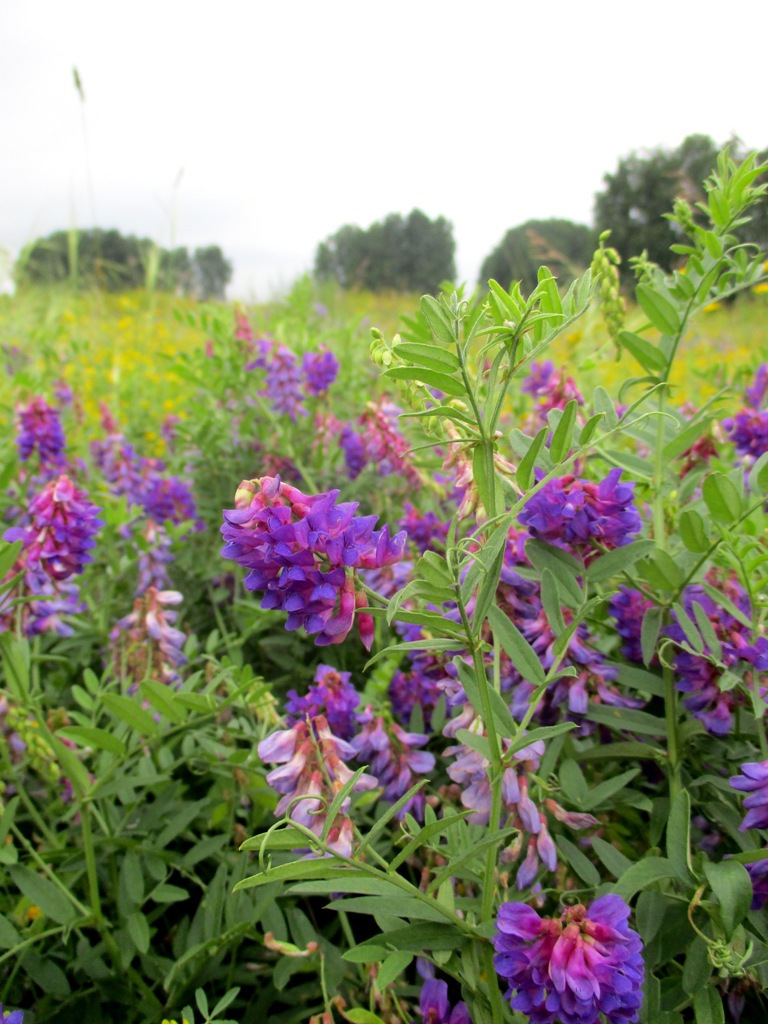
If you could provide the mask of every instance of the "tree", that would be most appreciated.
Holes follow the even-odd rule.
[[[544,220],[531,220],[508,231],[500,243],[486,258],[481,267],[480,279],[483,283],[493,278],[505,287],[512,281],[520,281],[525,292],[529,293],[536,287],[538,267],[546,264],[562,285],[567,285],[590,264],[597,241],[596,232],[589,227],[563,219]]]
[[[695,222],[704,223],[703,215],[695,209],[696,203],[706,201],[706,191],[703,184],[715,168],[719,148],[708,135],[690,135],[674,150],[658,148],[642,153],[634,152],[620,160],[615,173],[604,175],[605,189],[595,197],[595,218],[598,230],[611,229],[610,243],[624,259],[646,252],[649,259],[669,272],[677,257],[670,250],[671,245],[682,242],[679,228],[666,218],[678,198],[686,200],[693,209]],[[754,242],[764,247],[768,241],[768,206],[764,198],[753,209],[751,222],[739,228],[736,233],[741,241]],[[729,145],[737,162],[745,155],[736,141]]]
[[[224,256],[219,246],[214,245],[195,249],[192,263],[193,277],[195,284],[195,290],[199,298],[204,300],[215,299],[224,300],[226,286],[232,278],[232,265]]]
[[[31,244],[17,263],[16,275],[19,284],[52,285],[67,282],[85,287],[95,287],[105,291],[118,292],[142,288],[152,276],[152,267],[158,268],[154,286],[160,290],[184,294],[197,294],[202,298],[224,298],[224,288],[232,276],[232,268],[217,245],[197,249],[192,258],[186,248],[162,249],[148,239],[123,234],[115,229],[98,229],[58,231]]]
[[[394,213],[364,229],[354,225],[345,225],[318,246],[315,258],[315,275],[322,279],[334,279],[344,288],[366,288],[375,292],[390,289],[436,293],[444,280],[455,278],[454,243],[451,224],[442,216],[432,221],[422,211],[414,209],[407,217]]]

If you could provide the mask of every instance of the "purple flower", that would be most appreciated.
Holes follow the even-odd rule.
[[[267,781],[281,796],[276,808],[276,815],[288,813],[291,818],[320,837],[326,824],[328,808],[337,792],[354,775],[345,762],[356,753],[348,743],[333,734],[324,716],[319,715],[315,718],[296,722],[291,728],[273,733],[259,744],[258,752],[262,760],[280,765],[266,776]],[[342,804],[326,839],[329,848],[344,856],[351,856],[353,829],[347,814],[350,801],[348,797]],[[354,785],[355,792],[376,788],[376,779],[363,772]]]
[[[17,442],[21,460],[26,462],[37,450],[41,468],[45,469],[62,470],[65,464],[64,451],[66,442],[61,425],[59,412],[47,404],[41,396],[35,396],[29,404],[18,411],[19,431]]]
[[[748,682],[754,671],[763,672],[768,668],[768,640],[761,636],[752,645],[744,638],[741,623],[707,595],[699,585],[686,588],[683,598],[683,605],[690,618],[695,620],[695,604],[705,614],[712,624],[721,647],[716,658],[706,645],[702,655],[680,648],[675,657],[676,689],[689,695],[682,701],[686,709],[703,722],[707,730],[714,735],[725,735],[731,730],[733,722],[733,710],[743,699],[738,688],[724,689],[719,686],[724,667],[736,673],[740,668]],[[750,614],[748,598],[739,584],[731,578],[721,581],[711,574],[709,581],[723,590],[732,602],[746,614]],[[686,640],[684,631],[675,618],[664,634],[681,644]],[[760,692],[764,692],[764,685],[758,685]]]
[[[171,552],[171,539],[164,527],[150,519],[140,530],[144,543],[139,550],[138,563],[139,576],[136,589],[136,596],[143,595],[151,586],[161,591],[172,589],[167,567],[173,562],[174,558]]]
[[[642,530],[642,521],[634,505],[633,483],[620,483],[621,468],[616,467],[598,484],[577,478],[571,474],[551,480],[527,502],[519,517],[519,522],[528,528],[533,537],[559,547],[570,546],[590,559],[600,553],[598,546],[610,549],[629,544],[633,535]]]
[[[734,444],[738,455],[747,458],[750,462],[754,461],[762,454],[768,450],[768,410],[745,409],[722,421],[722,425],[730,441]]]
[[[432,979],[425,981],[420,993],[419,1004],[423,1024],[472,1024],[466,1004],[461,1001],[451,1008],[448,998],[448,984],[443,981]]]
[[[276,412],[287,414],[295,424],[299,415],[305,416],[307,412],[302,403],[301,377],[295,354],[282,343],[275,343],[266,365],[266,385],[261,394],[270,399]]]
[[[445,542],[449,529],[450,523],[442,520],[432,511],[422,512],[416,509],[411,503],[406,501],[404,505],[406,514],[399,520],[398,525],[407,532],[409,539],[422,555],[426,550],[444,550]]]
[[[338,671],[331,666],[320,664],[314,678],[315,685],[310,686],[307,695],[299,696],[294,689],[287,692],[286,710],[293,718],[292,724],[307,717],[313,718],[322,713],[326,718],[333,733],[344,740],[350,740],[358,727],[355,711],[360,701],[360,697],[354,686],[349,682],[351,673]]]
[[[236,509],[225,510],[221,531],[227,543],[221,553],[249,570],[244,582],[247,589],[264,591],[261,607],[288,612],[286,630],[304,628],[320,646],[341,643],[351,630],[357,610],[368,605],[364,594],[356,588],[355,570],[377,568],[401,560],[407,536],[403,532],[391,538],[387,527],[375,532],[376,516],[356,517],[357,503],[337,503],[339,490],[308,496],[274,476],[242,482],[235,496]],[[369,649],[373,639],[373,620],[367,613],[358,613],[358,624],[362,641]]]
[[[135,599],[133,611],[118,622],[110,634],[112,661],[117,677],[133,693],[144,679],[149,678],[167,685],[176,685],[180,679],[177,669],[188,660],[181,650],[186,639],[185,634],[173,626],[177,613],[171,609],[183,600],[182,595],[175,591],[160,591],[150,586],[145,594]]]
[[[425,745],[429,739],[428,735],[409,733],[395,723],[385,724],[382,717],[374,717],[369,707],[366,714],[367,720],[360,733],[350,741],[358,761],[369,763],[371,772],[383,788],[382,799],[394,803],[416,784],[419,776],[432,772],[435,766],[435,757],[427,752],[414,749]],[[423,816],[425,795],[420,789],[395,816],[400,820],[408,812],[421,820]]]
[[[23,540],[26,566],[31,569],[41,568],[52,580],[63,581],[83,571],[84,563],[92,561],[89,551],[95,544],[93,538],[103,522],[96,517],[100,510],[88,500],[87,494],[76,487],[65,473],[47,483],[40,494],[33,499],[29,508],[29,524],[25,527],[12,528],[6,531],[4,539],[10,541]]]
[[[302,369],[306,382],[306,393],[311,396],[318,396],[324,394],[335,380],[339,371],[339,362],[333,353],[323,348],[320,352],[305,352],[302,363]]]
[[[744,865],[749,875],[753,890],[753,898],[751,904],[751,910],[759,910],[763,908],[768,900],[768,858],[748,863]]]
[[[629,660],[640,664],[643,660],[641,641],[641,630],[644,614],[652,606],[652,602],[639,591],[620,585],[617,593],[613,595],[609,604],[609,613],[616,621],[616,631],[623,640],[621,647],[621,653]]]
[[[359,434],[348,424],[344,424],[339,435],[339,445],[344,452],[348,475],[350,480],[356,479],[368,463],[364,438]]]
[[[24,1011],[20,1010],[5,1012],[1,1003],[0,1005],[0,1024],[23,1024]]]
[[[761,364],[756,372],[753,384],[745,390],[745,395],[748,405],[755,409],[759,409],[764,403],[766,395],[768,391],[768,363]]]
[[[751,828],[768,829],[768,760],[761,762],[749,762],[741,765],[742,774],[730,778],[730,783],[733,788],[751,794],[743,801],[744,807],[749,810],[740,826],[740,832]]]
[[[174,476],[164,477],[153,474],[147,482],[141,502],[148,517],[161,524],[169,520],[175,524],[188,520],[196,520],[197,512],[195,501],[187,485]],[[203,528],[201,522],[198,528]]]
[[[541,918],[534,909],[522,903],[510,902],[502,905],[498,912],[494,963],[497,973],[509,983],[509,997],[512,1008],[527,1016],[531,1024],[600,1024],[602,1013],[607,1024],[628,1024],[637,1020],[642,999],[644,969],[641,938],[628,925],[629,907],[616,894],[599,897],[588,909],[580,904],[565,909],[559,919]]]

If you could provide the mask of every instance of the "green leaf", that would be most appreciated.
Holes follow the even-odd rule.
[[[576,400],[572,399],[567,404],[553,435],[549,450],[550,456],[554,464],[560,463],[570,450],[579,406]]]
[[[631,867],[633,862],[612,845],[598,836],[594,836],[591,840],[591,845],[594,852],[609,872],[619,878]]]
[[[690,816],[691,808],[690,797],[686,789],[682,789],[672,802],[666,828],[666,846],[668,859],[673,868],[678,879],[685,885],[690,884],[693,877],[690,849]]]
[[[736,928],[744,919],[749,911],[753,896],[752,882],[744,865],[733,859],[727,859],[718,863],[704,862],[704,872],[711,888],[720,905],[721,916],[727,939],[730,940]]]
[[[433,923],[411,925],[380,934],[358,945],[357,949],[363,950],[369,945],[416,953],[456,950],[466,943],[468,936],[457,928],[447,924]]]
[[[420,299],[420,310],[436,338],[445,344],[452,345],[456,343],[457,337],[453,320],[443,305],[432,296],[426,295]]]
[[[138,952],[144,954],[148,952],[150,941],[150,934],[149,925],[145,916],[141,912],[137,911],[126,917],[126,929],[132,941]]]
[[[145,679],[140,684],[140,690],[144,696],[160,714],[164,716],[171,722],[180,723],[184,721],[186,716],[176,700],[173,692],[168,686],[151,679]]]
[[[713,968],[708,955],[708,945],[700,936],[696,936],[686,952],[681,981],[683,989],[688,995],[693,995],[700,989],[706,986],[712,974]]]
[[[678,526],[681,539],[688,550],[698,554],[708,551],[711,542],[702,516],[695,509],[684,509],[680,515]]]
[[[424,826],[415,834],[397,854],[390,863],[389,870],[393,872],[419,848],[426,845],[428,840],[436,836],[444,833],[455,824],[474,813],[471,809],[448,815]]]
[[[607,705],[591,704],[585,717],[589,720],[618,729],[630,732],[659,737],[666,736],[666,724],[664,720],[651,715],[645,712],[630,708],[614,707]]]
[[[529,539],[525,544],[525,552],[532,565],[543,575],[544,569],[549,569],[557,579],[560,591],[564,600],[571,608],[578,608],[584,601],[584,594],[578,582],[578,578],[584,575],[584,567],[571,555],[563,550],[535,539]]]
[[[663,456],[666,463],[671,462],[686,452],[706,430],[713,421],[713,417],[707,416],[693,421],[688,424],[670,441],[663,447]]]
[[[705,478],[702,487],[702,495],[708,510],[715,520],[724,524],[729,525],[740,517],[742,509],[742,502],[741,497],[735,485],[730,479],[720,472],[712,472]]]
[[[393,982],[402,975],[410,965],[414,958],[413,954],[405,952],[394,952],[383,961],[379,968],[377,976],[377,985],[382,992]]]
[[[305,879],[344,879],[348,877],[358,877],[363,874],[342,865],[333,857],[313,860],[299,860],[267,869],[267,870],[245,878],[235,884],[232,891],[238,891],[280,881],[299,881]]]
[[[67,726],[56,730],[58,736],[70,740],[80,746],[97,748],[119,756],[125,755],[126,749],[125,744],[112,733],[100,728],[80,726]]]
[[[692,601],[692,608],[696,622],[702,635],[704,640],[708,646],[711,653],[719,662],[722,658],[723,654],[721,644],[713,625],[710,619],[701,605],[698,601]]]
[[[7,949],[12,949],[21,941],[21,937],[19,933],[5,916],[0,915],[0,948]]]
[[[545,680],[545,672],[537,655],[511,620],[496,606],[491,606],[488,611],[488,620],[495,636],[524,680],[540,686]]]
[[[443,372],[417,367],[394,367],[385,371],[383,376],[399,380],[415,380],[425,384],[431,388],[436,388],[446,394],[456,397],[466,397],[466,390],[464,382]]]
[[[632,768],[618,775],[603,781],[589,791],[587,801],[582,805],[585,810],[591,810],[613,797],[627,786],[639,774],[640,768]]]
[[[550,569],[546,568],[542,571],[541,592],[542,604],[550,626],[557,637],[565,628],[565,621],[562,613],[561,602],[557,579]]]
[[[159,727],[151,713],[140,706],[137,701],[126,696],[114,694],[104,694],[102,700],[107,709],[119,720],[124,721],[141,735],[151,737],[157,734]]]
[[[598,386],[593,393],[592,405],[596,414],[601,413],[605,418],[606,430],[611,430],[615,428],[618,423],[618,417],[614,402],[604,387]]]
[[[700,633],[688,615],[683,605],[679,602],[675,602],[672,607],[678,622],[683,632],[688,643],[695,653],[700,654],[704,651],[704,644]]]
[[[605,553],[593,561],[586,570],[586,577],[592,582],[601,582],[611,578],[622,572],[626,571],[639,560],[647,556],[656,544],[650,540],[639,540]]]
[[[583,882],[590,887],[595,887],[599,885],[601,880],[599,872],[588,858],[571,842],[560,834],[556,839],[556,844],[563,858]]]
[[[598,427],[605,417],[601,412],[590,417],[583,426],[578,430],[578,445],[585,448],[589,443],[594,435]]]
[[[501,695],[486,682],[488,697],[494,722],[499,735],[505,738],[510,738],[517,735],[519,731],[518,725]],[[461,659],[457,658],[454,663],[470,703],[480,714],[483,707],[483,700],[480,692],[479,685],[472,668]]]
[[[354,1008],[344,1012],[345,1018],[353,1024],[384,1024],[382,1018],[367,1009],[361,1008]],[[380,972],[379,973],[379,981],[380,979]],[[388,960],[393,959],[390,957]]]
[[[721,997],[717,989],[707,986],[696,991],[693,997],[693,1006],[695,1018],[695,1024],[724,1024],[725,1019]]]
[[[680,319],[674,304],[657,290],[645,283],[639,283],[636,288],[636,296],[639,304],[650,321],[662,334],[673,336],[677,333],[680,327]]]
[[[662,617],[662,611],[660,607],[652,606],[645,611],[641,627],[641,645],[643,661],[646,667],[651,663],[656,651],[656,646],[661,627]]]
[[[328,910],[367,914],[372,916],[379,915],[386,915],[408,919],[445,923],[446,914],[435,901],[432,906],[425,901],[402,894],[394,895],[389,894],[385,896],[349,896],[332,901],[325,906]]]
[[[398,344],[393,347],[393,353],[400,358],[436,371],[452,373],[460,367],[459,359],[451,350],[447,350],[434,345],[407,342]]]
[[[70,925],[78,918],[79,914],[75,907],[60,888],[48,879],[40,876],[22,865],[8,866],[8,871],[13,881],[21,892],[48,917],[61,925]]]
[[[656,373],[665,372],[667,365],[667,360],[657,347],[639,335],[624,330],[619,333],[618,341],[621,346],[627,349],[648,373]]]
[[[12,543],[0,542],[0,580],[6,575],[14,564],[23,546],[23,541],[16,541]]]
[[[545,426],[539,430],[520,462],[516,471],[515,480],[518,487],[524,492],[531,486],[536,460],[550,432],[549,427]]]
[[[664,858],[658,857],[647,857],[632,865],[621,877],[613,888],[613,892],[627,902],[637,893],[661,881],[675,877],[675,871],[670,862]]]

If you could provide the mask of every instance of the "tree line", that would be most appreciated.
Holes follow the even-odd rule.
[[[83,231],[58,231],[31,243],[17,263],[16,275],[18,284],[47,285],[69,282],[78,286],[93,287],[112,292],[122,292],[149,286],[157,290],[184,295],[193,295],[203,300],[224,298],[226,286],[232,278],[232,266],[218,245],[200,247],[191,252],[185,247],[165,249],[148,239],[124,234],[115,229],[105,230],[96,228]]]
[[[658,148],[643,152],[634,152],[621,159],[615,172],[604,174],[602,190],[595,197],[593,226],[556,218],[531,220],[510,229],[482,263],[480,282],[493,278],[505,285],[519,279],[527,292],[536,287],[538,267],[545,263],[565,286],[589,266],[601,232],[610,229],[610,244],[624,260],[643,254],[669,272],[676,255],[669,248],[685,241],[678,226],[666,217],[679,198],[689,203],[694,221],[705,219],[695,206],[707,198],[702,184],[715,169],[719,147],[708,135],[690,135],[675,149]],[[433,221],[417,209],[405,217],[395,213],[365,229],[347,224],[317,246],[314,268],[317,279],[334,279],[344,288],[365,288],[375,291],[394,289],[435,293],[443,281],[455,279],[454,244],[451,224],[442,216]],[[749,224],[734,226],[740,240],[768,247],[768,201],[764,198],[754,209]],[[729,148],[737,160],[746,155],[740,144],[732,141]],[[768,149],[759,158],[768,157]]]

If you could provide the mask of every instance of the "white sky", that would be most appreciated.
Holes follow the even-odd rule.
[[[711,135],[718,144],[737,134],[748,147],[766,147],[765,48],[768,2],[742,0],[726,9],[710,0],[538,0],[385,0],[185,0],[0,0],[0,245],[16,253],[28,241],[53,230],[98,225],[153,238],[162,246],[219,244],[236,267],[231,296],[262,298],[311,267],[317,243],[347,222],[367,226],[388,213],[420,208],[431,217],[444,215],[454,224],[459,278],[475,283],[481,261],[510,228],[532,217],[562,217],[591,224],[594,196],[623,154],[659,145],[673,147],[694,131]],[[75,65],[84,84],[84,105],[72,82]]]

